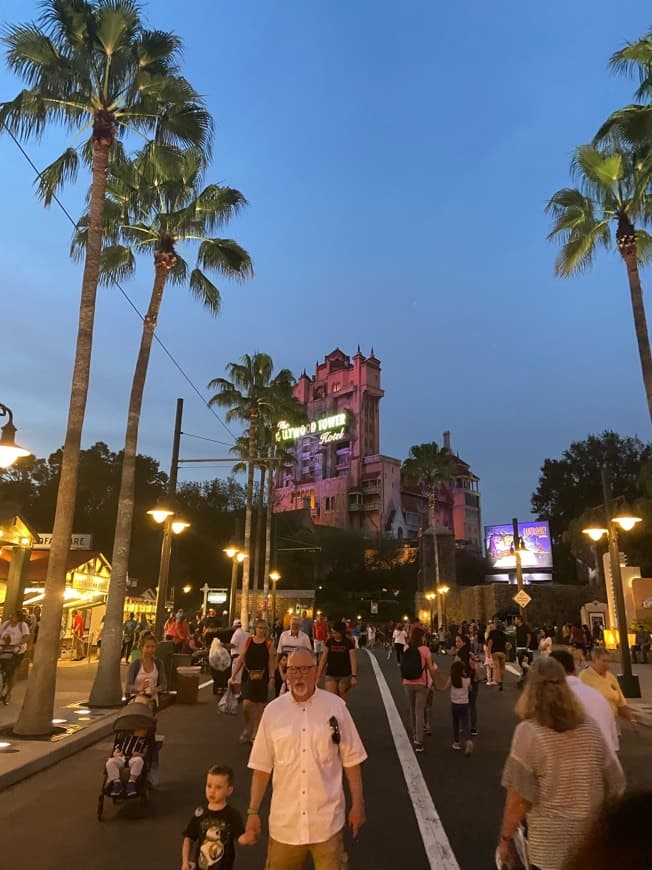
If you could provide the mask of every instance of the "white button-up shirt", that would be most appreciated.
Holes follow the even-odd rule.
[[[326,841],[342,829],[345,823],[345,800],[342,779],[342,768],[357,766],[368,757],[345,702],[337,695],[318,689],[306,702],[295,701],[290,691],[266,705],[248,762],[249,768],[267,773],[273,772],[272,781],[273,790],[269,822],[270,836],[278,842],[291,845],[313,844]],[[339,746],[332,741],[333,730],[328,722],[333,715],[337,720],[340,734]]]
[[[600,692],[585,684],[577,676],[569,675],[566,679],[569,687],[589,715],[597,724],[610,751],[616,753],[619,749],[619,739],[616,721],[609,704]]]

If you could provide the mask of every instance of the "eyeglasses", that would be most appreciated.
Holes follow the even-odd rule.
[[[335,745],[339,745],[341,740],[341,736],[339,728],[338,720],[335,716],[331,716],[329,720],[329,725],[332,730],[331,736],[332,740]]]
[[[312,666],[289,666],[287,669],[287,674],[293,676],[298,674],[305,675],[309,674],[315,666],[311,665]]]

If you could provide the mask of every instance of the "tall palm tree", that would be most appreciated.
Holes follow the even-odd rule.
[[[254,601],[256,602],[260,576],[263,524],[263,514],[265,491],[265,483],[267,471],[267,464],[264,460],[267,455],[265,446],[261,441],[265,436],[266,427],[260,422],[257,431],[256,456],[258,460],[255,464],[259,472],[259,477],[255,512],[255,530],[252,535],[253,565],[250,577],[250,585]],[[238,437],[234,446],[230,448],[230,453],[241,457],[241,461],[235,463],[232,468],[232,473],[237,474],[247,471],[247,461],[249,440],[247,434]]]
[[[441,487],[453,479],[455,475],[455,459],[446,447],[440,448],[436,442],[430,442],[412,446],[407,457],[402,464],[402,471],[407,482],[416,485],[421,485],[425,490],[428,500],[429,524],[433,531],[433,536],[435,584],[439,586],[440,578],[440,572],[437,531],[437,495]]]
[[[634,149],[625,150],[615,145],[600,148],[589,144],[576,148],[570,169],[579,186],[575,188],[565,188],[557,191],[546,206],[553,219],[553,226],[548,238],[560,240],[561,248],[555,264],[556,275],[566,277],[590,268],[599,248],[611,249],[613,244],[611,226],[615,225],[615,242],[626,268],[641,366],[649,413],[652,419],[652,357],[639,270],[639,264],[652,260],[652,237],[642,227],[649,223],[652,213],[652,198],[649,193],[652,176],[652,151],[638,154]]]
[[[238,420],[246,423],[248,443],[247,456],[247,476],[244,541],[244,551],[250,557],[243,562],[241,610],[241,619],[243,626],[247,627],[248,621],[252,526],[253,497],[257,439],[262,416],[273,407],[273,393],[275,384],[286,381],[294,383],[294,377],[289,370],[283,369],[273,376],[274,365],[271,356],[261,353],[243,355],[240,363],[231,363],[226,367],[230,379],[216,378],[210,381],[208,387],[216,391],[209,401],[210,406],[228,407],[227,422]]]
[[[144,30],[139,19],[139,7],[131,0],[45,0],[40,18],[35,22],[5,27],[3,35],[7,64],[27,85],[13,100],[0,103],[0,127],[23,139],[40,138],[56,123],[82,134],[82,144],[68,149],[39,175],[38,192],[47,206],[63,184],[76,179],[80,160],[90,168],[92,181],[89,203],[89,223],[69,410],[45,592],[45,602],[31,678],[15,731],[24,735],[50,734],[55,686],[56,666],[68,550],[76,499],[78,461],[88,389],[96,296],[102,247],[106,177],[111,161],[119,161],[123,152],[117,134],[134,130],[141,135],[154,134],[163,142],[209,146],[212,122],[191,87],[178,71],[179,39],[171,33]],[[86,131],[91,138],[83,142]]]
[[[210,270],[240,281],[253,273],[250,256],[235,241],[208,236],[215,229],[235,216],[247,202],[238,190],[202,184],[204,161],[202,153],[196,149],[183,151],[151,145],[133,161],[127,161],[117,167],[107,183],[106,232],[101,264],[101,280],[107,283],[134,273],[137,252],[151,253],[154,266],[154,280],[148,308],[143,324],[141,339],[130,395],[112,559],[112,572],[102,638],[102,653],[90,697],[90,705],[103,707],[121,703],[120,661],[123,617],[133,520],[136,459],[140,415],[152,343],[164,292],[168,283],[187,286],[195,297],[215,316],[220,310],[220,292],[202,270]],[[74,253],[82,252],[86,243],[88,215],[80,221],[80,230],[73,243]],[[197,247],[197,262],[192,271],[178,248],[184,244]]]

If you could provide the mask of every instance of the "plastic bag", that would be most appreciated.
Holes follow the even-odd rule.
[[[236,715],[238,708],[238,704],[237,697],[229,687],[224,693],[218,704],[218,710],[223,713],[229,715]]]
[[[211,644],[208,657],[210,667],[218,671],[227,671],[231,664],[231,656],[229,652],[222,644],[219,638],[214,638]]]

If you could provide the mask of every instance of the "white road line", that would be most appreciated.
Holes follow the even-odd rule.
[[[431,870],[460,870],[446,833],[441,822],[422,772],[416,758],[409,738],[383,673],[374,654],[367,649],[378,684],[396,749],[422,838],[425,851]]]

